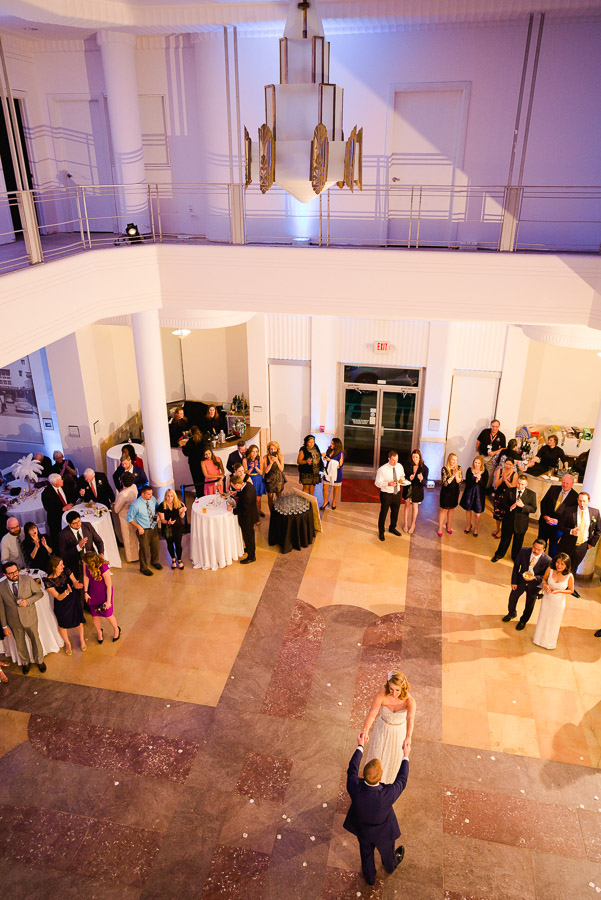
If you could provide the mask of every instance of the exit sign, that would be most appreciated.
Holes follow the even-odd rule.
[[[386,352],[391,351],[392,347],[390,343],[386,341],[374,341],[374,352]]]

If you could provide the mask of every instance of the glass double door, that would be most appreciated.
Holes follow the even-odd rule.
[[[373,471],[387,461],[389,450],[396,450],[402,463],[410,453],[414,445],[414,431],[416,420],[418,391],[398,388],[371,386],[362,387],[355,385],[344,388],[344,434],[345,464]]]

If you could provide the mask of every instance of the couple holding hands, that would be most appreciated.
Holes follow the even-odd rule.
[[[347,773],[347,791],[351,799],[351,805],[344,823],[344,828],[356,836],[359,843],[363,874],[368,884],[374,885],[376,874],[374,852],[377,847],[386,871],[391,874],[404,857],[404,847],[400,846],[395,849],[395,843],[401,834],[393,805],[406,787],[409,771],[409,759],[416,707],[416,703],[409,693],[410,685],[402,672],[390,671],[383,689],[377,693],[366,720],[364,730],[358,735],[358,745],[350,761]],[[359,778],[359,770],[364,754],[364,746],[369,741],[368,733],[375,721],[371,744],[365,756],[363,778]]]

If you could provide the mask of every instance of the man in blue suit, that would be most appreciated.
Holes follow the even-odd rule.
[[[401,834],[393,805],[406,787],[409,771],[409,750],[403,758],[397,775],[393,784],[382,784],[380,780],[382,773],[382,763],[377,759],[372,759],[365,766],[362,780],[358,775],[363,752],[363,740],[360,735],[358,746],[350,761],[347,774],[347,790],[352,802],[344,823],[344,828],[356,836],[359,843],[363,874],[369,885],[375,884],[376,870],[374,856],[375,847],[379,851],[384,867],[390,875],[404,858],[404,847],[400,846],[395,849],[395,841]]]

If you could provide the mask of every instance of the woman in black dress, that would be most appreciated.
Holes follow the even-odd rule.
[[[466,528],[463,533],[468,534],[471,530],[471,516],[473,511],[475,520],[473,535],[478,537],[478,527],[481,514],[484,510],[485,506],[486,488],[488,480],[488,474],[485,468],[485,462],[483,457],[478,454],[474,459],[466,474],[466,486],[460,502],[461,507],[466,511]]]
[[[49,572],[50,557],[53,548],[49,546],[44,535],[41,535],[36,524],[32,522],[27,522],[24,528],[25,536],[23,540],[23,552],[27,566],[33,569],[37,569],[47,573]]]
[[[211,438],[216,437],[223,428],[223,418],[217,411],[216,406],[210,405],[205,416],[202,421],[203,434],[211,436]]]
[[[412,483],[404,487],[402,495],[405,502],[404,517],[404,532],[414,534],[420,504],[424,498],[424,488],[427,481],[429,470],[425,464],[419,449],[413,449],[411,459],[405,470],[405,478]],[[409,526],[410,510],[411,512],[411,525]]]
[[[204,489],[205,479],[201,464],[204,457],[205,450],[210,446],[197,426],[192,426],[190,433],[190,437],[182,448],[183,455],[187,457],[191,475],[196,491],[196,496],[200,497],[204,496]]]
[[[166,540],[168,551],[172,559],[172,569],[183,569],[184,565],[181,560],[182,552],[182,537],[186,512],[186,508],[173,489],[169,488],[165,493],[162,503],[155,509],[163,528],[163,534]]]
[[[307,435],[297,457],[297,464],[299,472],[299,479],[304,493],[314,494],[315,485],[319,484],[321,478],[320,474],[324,467],[321,453],[316,444],[314,435]]]
[[[449,453],[447,460],[446,465],[442,467],[441,474],[440,504],[438,530],[438,537],[442,536],[443,528],[446,524],[446,530],[448,534],[452,534],[451,526],[454,513],[459,501],[459,487],[463,480],[462,471],[458,464],[458,456],[454,453]]]
[[[493,480],[493,489],[494,493],[493,504],[493,515],[497,526],[496,530],[492,535],[493,538],[499,538],[501,534],[501,527],[502,521],[508,511],[508,493],[510,489],[517,486],[518,475],[517,468],[512,459],[506,458],[503,467],[498,466],[494,473]]]
[[[86,651],[87,647],[84,637],[83,625],[84,619],[78,591],[83,588],[83,584],[77,581],[76,577],[64,564],[63,560],[57,556],[50,556],[48,577],[44,579],[46,589],[54,602],[54,613],[56,617],[59,631],[65,643],[65,651],[67,656],[71,656],[73,651],[69,638],[68,630],[76,627],[82,651]]]

